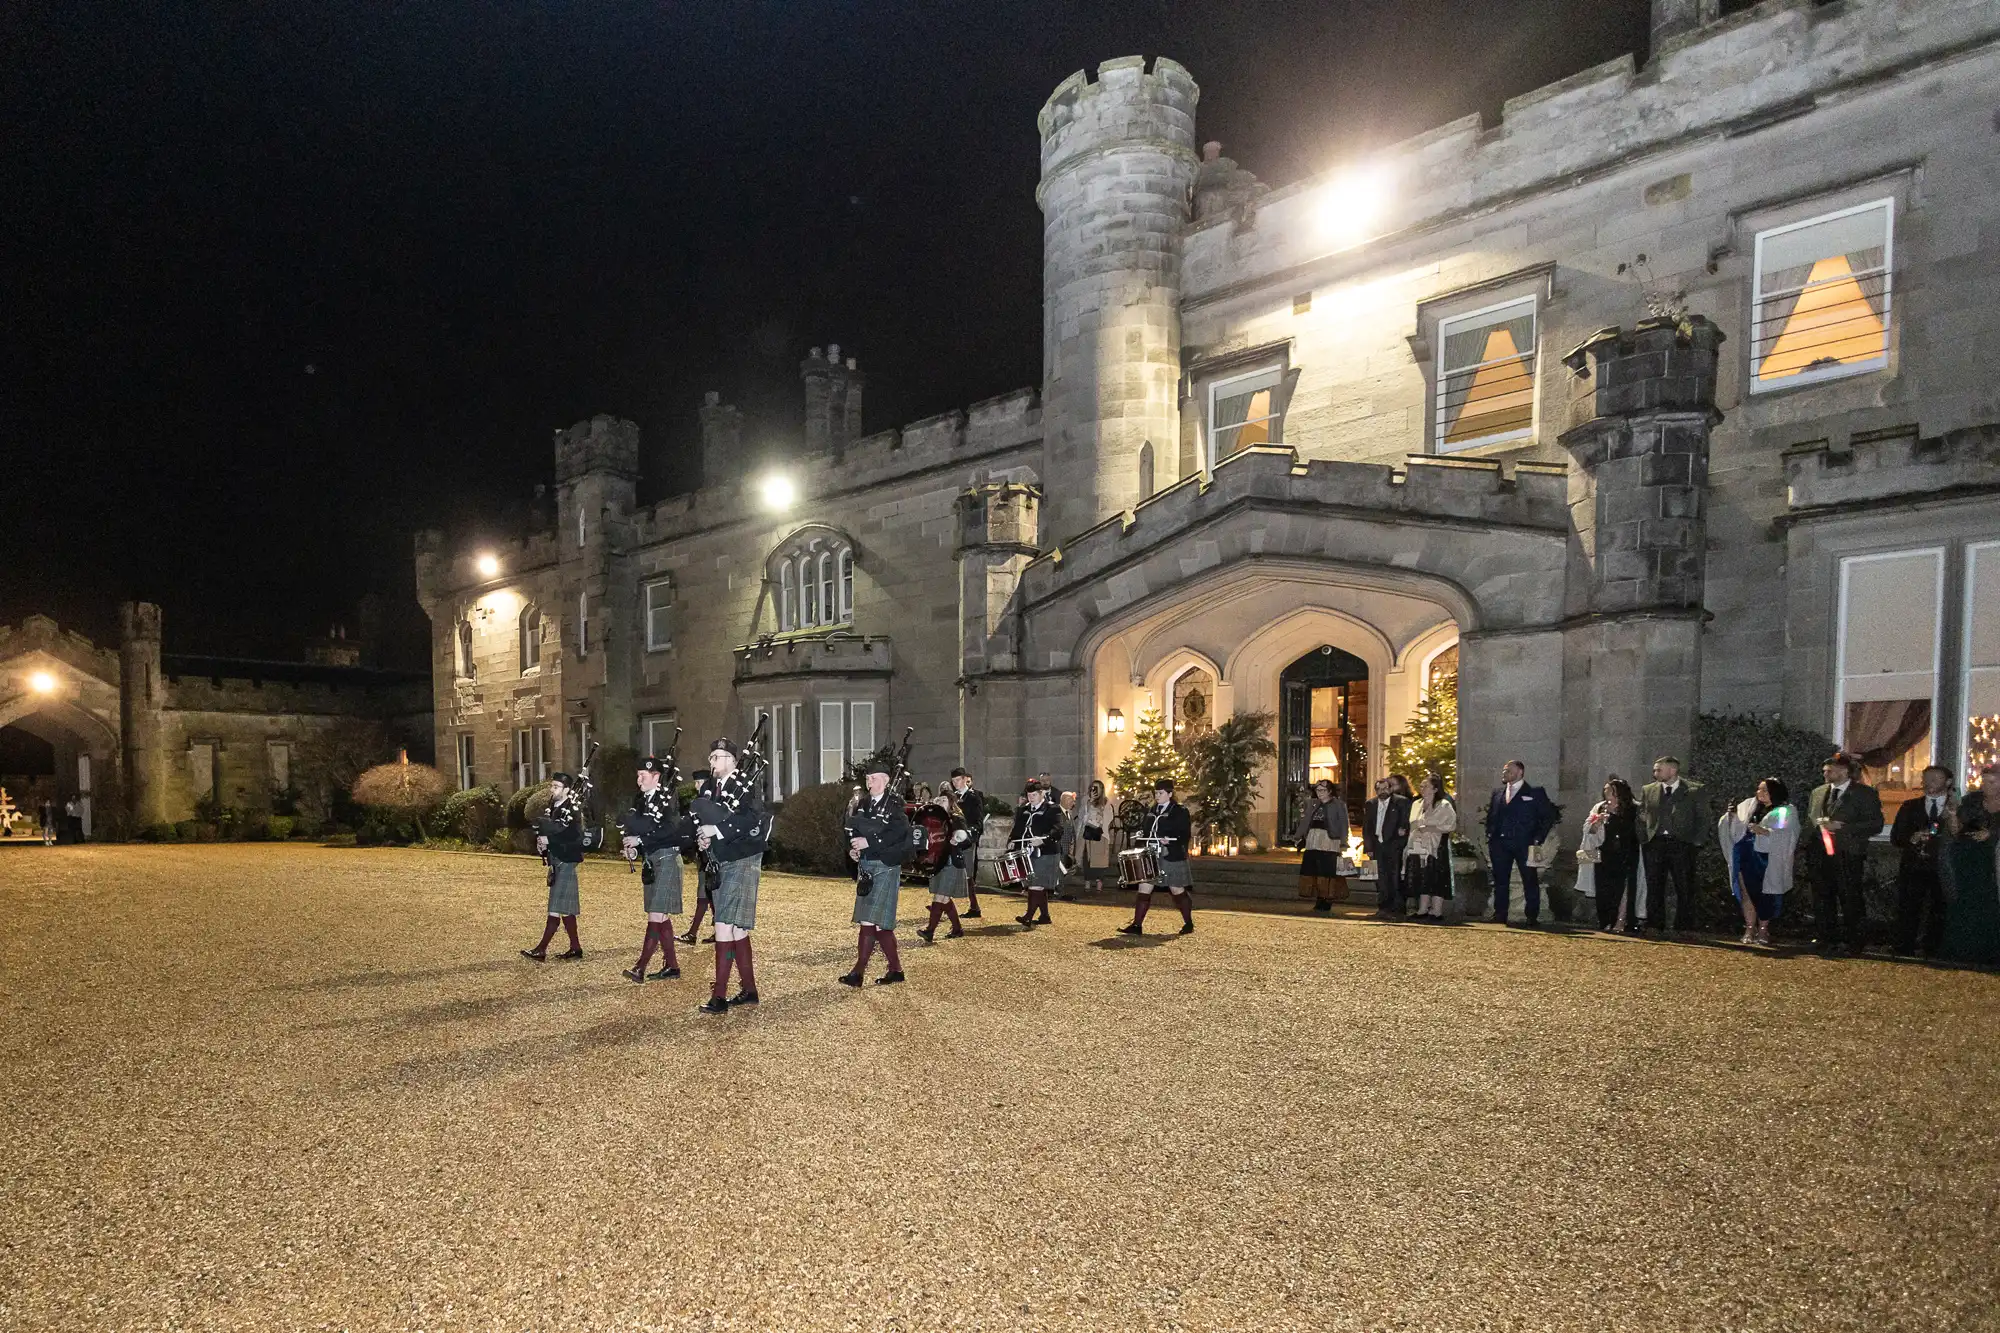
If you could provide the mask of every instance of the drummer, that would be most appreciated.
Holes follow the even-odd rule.
[[[1062,863],[1061,853],[1063,824],[1060,812],[1049,798],[1049,790],[1038,778],[1027,785],[1024,805],[1017,809],[1010,835],[1010,847],[1029,855],[1031,871],[1027,888],[1028,908],[1015,920],[1030,930],[1037,924],[1052,924],[1048,908],[1048,897],[1060,883]]]
[[[1155,853],[1158,882],[1169,888],[1184,919],[1179,934],[1192,934],[1191,868],[1188,859],[1192,820],[1187,809],[1175,799],[1175,783],[1164,777],[1154,783],[1154,806],[1140,822],[1134,840]],[[1134,919],[1119,932],[1133,936],[1144,935],[1143,923],[1149,909],[1155,881],[1143,879],[1135,886]]]
[[[928,944],[933,942],[941,916],[948,916],[951,924],[947,938],[959,938],[965,934],[954,899],[967,895],[977,845],[951,789],[947,787],[929,803],[945,815],[948,830],[946,847],[942,863],[929,879],[931,895],[928,925],[915,933]]]

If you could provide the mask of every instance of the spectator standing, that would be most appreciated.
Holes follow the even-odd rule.
[[[1526,783],[1524,763],[1512,759],[1502,767],[1502,782],[1490,795],[1486,821],[1489,857],[1493,878],[1493,923],[1509,923],[1511,871],[1519,867],[1525,900],[1525,928],[1539,927],[1540,889],[1537,867],[1530,862],[1530,848],[1540,846],[1553,828],[1557,817],[1555,807],[1543,789]]]
[[[1896,927],[1893,949],[1897,954],[1934,956],[1942,942],[1946,908],[1942,885],[1942,852],[1958,826],[1958,811],[1952,794],[1950,770],[1933,764],[1922,771],[1922,794],[1903,802],[1897,810],[1891,830],[1891,842],[1900,849]]]
[[[1302,853],[1300,873],[1300,895],[1314,898],[1314,912],[1330,913],[1334,901],[1344,901],[1347,895],[1346,883],[1340,872],[1340,857],[1347,845],[1350,828],[1345,803],[1338,797],[1332,781],[1320,778],[1312,786],[1307,806],[1294,829],[1291,841]]]
[[[1636,800],[1628,783],[1614,774],[1604,783],[1600,802],[1594,805],[1586,818],[1578,853],[1578,892],[1593,894],[1599,929],[1622,932],[1631,928],[1629,912],[1635,904],[1640,859]]]
[[[1679,759],[1664,755],[1653,763],[1653,781],[1643,787],[1640,800],[1640,834],[1647,889],[1644,926],[1663,931],[1682,931],[1693,926],[1693,884],[1698,846],[1703,836],[1704,818],[1696,795],[1702,786],[1681,779]],[[1668,909],[1670,884],[1673,898],[1673,911],[1670,919]]]
[[[1103,782],[1094,780],[1088,786],[1077,820],[1076,844],[1078,853],[1077,860],[1088,891],[1101,890],[1112,863],[1112,846],[1111,835],[1114,813]]]
[[[1878,791],[1859,780],[1860,761],[1846,752],[1836,752],[1822,765],[1823,784],[1813,790],[1808,805],[1805,857],[1814,887],[1818,932],[1815,944],[1823,952],[1859,955],[1866,946],[1865,865],[1867,844],[1885,826]]]
[[[1362,821],[1363,850],[1377,867],[1378,918],[1405,915],[1407,904],[1401,881],[1402,864],[1409,839],[1411,800],[1400,792],[1408,783],[1399,774],[1381,779],[1375,786],[1375,797],[1365,804]]]
[[[1780,913],[1786,892],[1790,889],[1800,822],[1785,783],[1774,776],[1760,781],[1755,794],[1723,813],[1718,822],[1718,836],[1729,872],[1730,886],[1740,905],[1744,923],[1742,943],[1770,945],[1769,925]]]
[[[57,842],[56,806],[52,797],[44,796],[38,804],[37,813],[43,845],[53,845]]]
[[[1422,779],[1412,810],[1409,837],[1401,880],[1407,892],[1418,899],[1413,919],[1443,920],[1446,904],[1452,897],[1452,881],[1450,839],[1457,826],[1457,808],[1444,789],[1441,776],[1431,772]]]
[[[2000,763],[1986,763],[1981,772],[1979,789],[1967,793],[1959,804],[1957,836],[1950,845],[1953,893],[1948,910],[1942,948],[1943,955],[1955,961],[1986,964],[2000,963],[2000,835],[2000,775]]]

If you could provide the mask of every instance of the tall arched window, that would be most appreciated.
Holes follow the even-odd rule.
[[[802,530],[771,553],[766,567],[768,584],[774,587],[773,600],[778,633],[789,633],[849,624],[853,621],[855,561],[851,543],[835,530],[816,527]]]
[[[1141,499],[1149,498],[1155,491],[1155,458],[1153,444],[1148,441],[1143,443],[1139,455],[1139,493]]]
[[[518,670],[523,674],[539,669],[541,650],[541,620],[538,606],[528,602],[521,610],[518,623]]]
[[[798,566],[800,608],[799,627],[803,628],[818,624],[816,589],[813,557],[808,554],[799,556]]]
[[[853,619],[853,554],[851,549],[843,549],[839,556],[839,618],[842,623],[851,623]]]
[[[470,618],[466,617],[459,621],[456,634],[456,654],[458,673],[461,678],[470,679],[476,675],[476,666],[474,651],[473,627]]]
[[[837,624],[834,561],[831,551],[821,551],[818,561],[821,607],[821,624]]]
[[[797,628],[794,571],[790,560],[781,562],[780,573],[780,602],[779,627],[781,632],[791,632]]]

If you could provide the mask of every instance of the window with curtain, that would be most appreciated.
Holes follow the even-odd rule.
[[[1530,436],[1533,429],[1535,391],[1537,318],[1536,297],[1530,296],[1439,320],[1437,338],[1439,353],[1434,421],[1436,450],[1442,454]]]
[[[1962,785],[1969,789],[1977,780],[1977,773],[1986,764],[2000,761],[2000,542],[1987,542],[1967,548],[1965,615],[1966,637],[1965,670],[1962,693],[1966,723]]]
[[[1278,400],[1284,378],[1284,368],[1275,365],[1213,383],[1208,390],[1208,449],[1205,465],[1211,467],[1243,449],[1278,441],[1281,423]]]
[[[1751,347],[1753,391],[1764,391],[1868,372],[1887,366],[1894,200],[1883,199],[1759,233],[1755,242]]]
[[[644,595],[647,651],[661,651],[672,647],[671,614],[674,598],[672,579],[657,579],[644,584]]]
[[[1935,549],[1843,558],[1840,581],[1837,728],[1840,745],[1863,760],[1888,809],[1920,788],[1921,769],[1931,762],[1937,690],[1943,552]]]
[[[519,672],[524,675],[539,670],[541,647],[541,619],[539,609],[534,603],[528,603],[523,606],[519,616],[517,628],[517,651]]]
[[[851,762],[858,762],[874,752],[876,747],[875,730],[875,704],[868,701],[858,701],[849,705],[849,728],[848,755]]]

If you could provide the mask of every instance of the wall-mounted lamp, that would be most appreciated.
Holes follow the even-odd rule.
[[[781,512],[790,508],[797,498],[796,486],[789,477],[779,473],[765,475],[758,483],[759,496],[764,507],[775,512]]]
[[[1105,731],[1110,734],[1122,734],[1125,730],[1125,717],[1121,709],[1112,708],[1107,711],[1105,722]]]
[[[38,694],[48,695],[54,693],[58,683],[56,678],[52,673],[45,671],[36,671],[30,675],[28,683],[32,691]]]
[[[478,555],[475,560],[475,567],[479,575],[483,578],[491,579],[500,573],[500,564],[496,556],[489,552]]]

